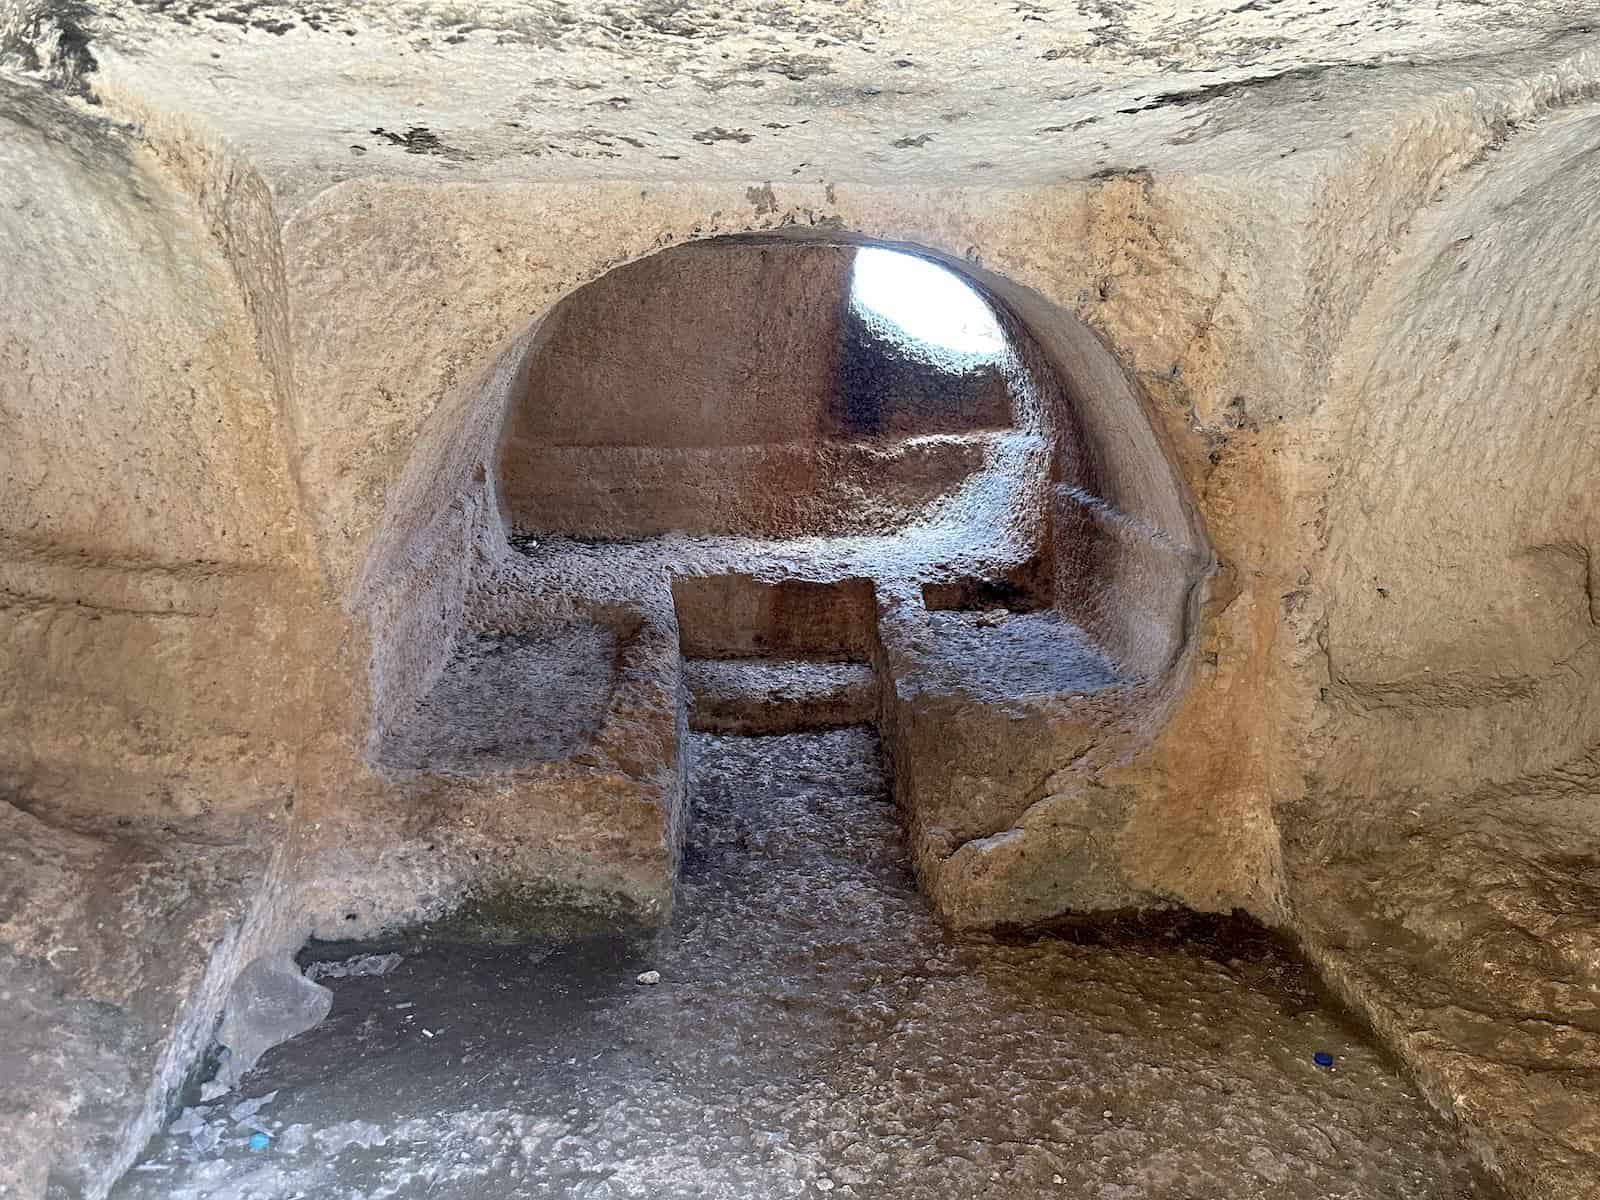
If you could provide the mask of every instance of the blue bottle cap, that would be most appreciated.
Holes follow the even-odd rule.
[[[1313,1061],[1318,1067],[1330,1070],[1334,1063],[1334,1057],[1330,1053],[1323,1051],[1317,1051],[1313,1057]]]
[[[253,1151],[260,1151],[266,1149],[269,1144],[270,1139],[267,1134],[261,1132],[257,1132],[252,1134],[249,1140],[249,1148]]]

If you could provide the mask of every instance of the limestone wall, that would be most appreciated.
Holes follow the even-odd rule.
[[[1057,602],[1123,662],[1157,681],[1124,757],[1099,765],[1091,792],[1050,782],[992,849],[1091,863],[1110,898],[1248,911],[1302,934],[1328,972],[1529,1190],[1552,1161],[1579,1179],[1594,1141],[1559,1130],[1539,1153],[1516,1149],[1515,1114],[1564,1095],[1548,1076],[1530,1083],[1424,1005],[1409,962],[1375,985],[1340,929],[1489,964],[1491,1018],[1550,1023],[1593,985],[1592,940],[1568,918],[1593,898],[1595,698],[1596,297],[1594,53],[1576,52],[1461,78],[1424,74],[1375,100],[1274,122],[1271,97],[1246,98],[1148,150],[1148,166],[1021,183],[903,187],[890,170],[771,183],[737,174],[551,182],[377,171],[315,190],[296,164],[297,207],[279,223],[266,180],[151,113],[138,137],[47,94],[7,83],[0,239],[10,274],[0,298],[0,645],[0,789],[37,819],[84,826],[188,827],[288,850],[270,877],[285,915],[271,937],[365,931],[442,911],[462,897],[473,857],[511,827],[485,822],[504,795],[408,779],[378,762],[378,742],[444,671],[463,629],[512,624],[539,604],[509,558],[495,447],[553,306],[580,287],[662,249],[721,235],[799,231],[904,244],[961,266],[1037,339],[1035,365],[1060,377],[1052,517]],[[678,732],[671,623],[648,611],[631,693],[612,707],[614,767],[635,734],[659,749]],[[671,769],[666,760],[625,763],[654,788],[629,810],[634,840],[669,862]],[[1552,1042],[1531,1041],[1517,1071],[1561,1064]],[[597,840],[616,789],[605,783],[586,819]]]
[[[1216,178],[1124,177],[1019,192],[971,188],[912,196],[879,187],[794,185],[752,202],[739,186],[708,183],[639,189],[623,185],[482,184],[449,188],[372,181],[335,186],[301,209],[284,229],[283,278],[293,301],[294,386],[288,399],[302,485],[327,586],[347,595],[426,418],[469,385],[495,347],[572,288],[654,248],[697,236],[818,224],[976,259],[978,277],[1017,287],[1085,320],[1119,355],[1151,407],[1154,442],[1122,462],[1179,461],[1223,567],[1209,610],[1188,615],[1189,597],[1176,594],[1154,623],[1198,620],[1197,686],[1177,714],[1170,763],[1144,781],[1148,822],[1135,821],[1126,852],[1144,879],[1199,904],[1245,902],[1270,913],[1278,889],[1270,795],[1301,739],[1276,734],[1278,697],[1301,694],[1301,629],[1279,630],[1311,564],[1313,537],[1283,524],[1306,488],[1317,494],[1318,427],[1285,418],[1306,410],[1307,365],[1329,356],[1308,332],[1322,327],[1318,295],[1302,287],[1285,293],[1280,281],[1331,252],[1286,215],[1297,207],[1327,223],[1327,201],[1303,187],[1305,172],[1286,168],[1273,204],[1263,203],[1259,186]],[[1076,464],[1128,528],[1153,531],[1142,557],[1165,545],[1191,571],[1196,523],[1180,496],[1134,474],[1106,473],[1094,450]],[[1536,559],[1569,597],[1582,555],[1565,532],[1525,532]],[[1079,406],[1093,423],[1097,397],[1128,383],[1062,360],[1072,378],[1089,380]],[[1147,436],[1108,417],[1082,444],[1102,447]],[[366,745],[359,681],[336,736]],[[1063,517],[1094,527],[1108,518],[1067,492]],[[1150,567],[1128,562],[1128,597],[1146,596]],[[443,479],[423,481],[444,514],[456,503]],[[1157,844],[1155,829],[1186,828],[1182,853]],[[1361,576],[1359,547],[1337,561],[1341,580]],[[292,506],[289,466],[274,485],[283,498],[253,511]],[[1552,664],[1573,635],[1556,632],[1538,652]],[[438,638],[404,638],[425,661],[438,658]],[[1377,594],[1341,584],[1353,605],[1373,605]],[[426,679],[430,668],[421,660],[395,669],[405,678]],[[1453,142],[1420,170],[1425,176],[1458,152]],[[1250,747],[1224,756],[1192,748],[1196,744]],[[364,633],[342,646],[359,663]],[[1358,171],[1367,149],[1358,146],[1345,166]],[[1493,129],[1475,109],[1465,127]],[[1551,628],[1582,629],[1561,612]],[[407,605],[404,620],[418,620],[426,609]]]
[[[1333,366],[1331,395],[1315,426],[1327,436],[1328,493],[1315,599],[1323,612],[1330,741],[1318,759],[1318,784],[1333,794],[1447,792],[1547,769],[1600,741],[1593,557],[1600,534],[1600,502],[1590,478],[1600,450],[1600,263],[1579,248],[1600,224],[1600,123],[1581,110],[1556,116],[1442,187],[1373,288]]]
[[[1590,106],[1552,115],[1442,185],[1375,282],[1332,364],[1328,399],[1314,421],[1325,447],[1316,554],[1307,587],[1294,597],[1317,651],[1305,665],[1311,728],[1303,790],[1278,806],[1294,925],[1324,970],[1420,1074],[1435,1102],[1465,1120],[1481,1152],[1523,1196],[1583,1195],[1597,1177],[1596,1094],[1567,1073],[1567,1064],[1596,1052],[1586,1014],[1600,979],[1589,913],[1600,899],[1591,877],[1600,812],[1594,765],[1600,737],[1600,652],[1591,568],[1599,511],[1592,479],[1600,441],[1600,265],[1583,247],[1600,227],[1600,124]]]
[[[783,245],[688,246],[610,272],[547,316],[554,327],[540,352],[527,363],[527,396],[513,415],[507,435],[513,445],[573,446],[697,447],[809,442],[820,436],[837,374],[837,330],[848,300],[851,253],[843,248],[806,251]]]
[[[140,1150],[207,1046],[230,984],[253,955],[301,935],[284,887],[319,616],[275,372],[283,345],[264,338],[206,209],[135,136],[54,96],[0,82],[0,516],[0,931],[17,1008],[7,1029],[6,1108],[24,1115],[0,1161],[0,1192],[33,1197],[52,1184],[100,1196]]]
[[[540,349],[529,356],[497,455],[500,495],[513,528],[603,538],[652,536],[671,531],[782,536],[881,531],[903,524],[983,466],[982,447],[955,439],[898,445],[916,434],[956,433],[1012,423],[1006,381],[993,361],[967,371],[942,369],[937,362],[906,362],[895,376],[869,368],[886,356],[857,334],[864,324],[849,306],[853,248],[771,241],[689,243],[614,270],[562,301],[541,320]]]
[[[0,690],[0,777],[5,791],[36,810],[91,822],[178,823],[268,803],[280,809],[292,796],[303,684],[302,545],[283,422],[238,289],[192,203],[137,143],[95,118],[74,114],[54,98],[6,84],[5,215],[0,220],[6,275],[0,327],[0,555],[5,687]]]
[[[1095,227],[1109,194],[1145,203],[1146,189],[1113,182],[1062,187],[1028,201],[1006,191],[912,196],[885,189],[833,189],[833,200],[804,188],[775,211],[744,199],[738,186],[700,185],[657,189],[593,188],[477,186],[424,194],[410,185],[347,185],[330,190],[291,220],[285,232],[287,273],[294,282],[299,413],[308,446],[301,477],[318,515],[320,546],[335,578],[353,573],[368,550],[383,505],[440,520],[482,509],[486,492],[471,472],[493,479],[494,463],[459,444],[464,457],[409,458],[408,429],[454,444],[460,405],[474,403],[474,372],[494,339],[508,338],[561,295],[631,258],[687,237],[819,227],[832,240],[843,230],[941,252],[959,262],[966,246],[984,245],[984,262],[963,267],[1033,330],[1099,323],[1094,247],[1123,236],[1122,224]],[[1154,576],[1173,592],[1160,614],[1131,605],[1108,605],[1109,630],[1131,612],[1162,634],[1123,644],[1159,669],[1171,661],[1188,615],[1193,580],[1206,561],[1195,540],[1196,520],[1167,466],[1163,412],[1141,415],[1144,401],[1093,335],[1067,336],[1040,365],[1060,365],[1085,391],[1072,410],[1090,429],[1089,456],[1064,465],[1074,483],[1089,483],[1126,504],[1125,511],[1103,500],[1103,514],[1127,531],[1104,540],[1165,538],[1172,552]],[[461,564],[452,585],[428,602],[407,589],[392,610],[416,630],[390,643],[411,663],[394,674],[408,688],[431,677],[449,639],[420,633],[449,628],[466,586]],[[1211,903],[1237,903],[1239,870],[1255,871],[1265,850],[1240,851],[1240,837],[1255,846],[1264,835],[1263,797],[1255,796],[1256,826],[1224,830],[1205,886],[1175,882],[1167,868],[1140,868],[1146,885]],[[457,546],[495,557],[492,545],[452,537],[401,540],[422,554],[467,563]],[[384,548],[382,560],[407,565],[413,584],[442,576]],[[351,312],[335,337],[320,312]],[[1049,240],[1068,260],[1039,259],[1038,247]],[[346,796],[334,820],[365,809]],[[311,396],[347,396],[341,407],[312,403]],[[1229,773],[1250,771],[1249,756],[1229,763]],[[1063,240],[1056,231],[1077,226],[1082,236]],[[1203,313],[1207,298],[1195,292],[1192,304]],[[1188,812],[1192,795],[1171,800]]]

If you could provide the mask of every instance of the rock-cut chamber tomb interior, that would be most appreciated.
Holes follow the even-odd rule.
[[[1059,2],[1055,0],[540,0],[0,0],[0,1199],[15,1200],[881,1197],[1112,1200],[1579,1200],[1600,1195],[1600,11],[1590,0]]]

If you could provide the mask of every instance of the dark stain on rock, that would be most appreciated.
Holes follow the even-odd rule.
[[[128,180],[128,196],[135,201],[143,200],[131,162],[133,126],[119,126],[106,119],[102,112],[88,113],[67,103],[58,91],[0,73],[0,112],[4,112],[7,121],[42,137],[63,148],[102,181]]]
[[[445,143],[429,128],[422,126],[412,126],[403,135],[380,127],[370,130],[372,134],[383,138],[391,144],[403,148],[407,153],[422,154],[458,159],[468,157],[464,152]]]
[[[1052,133],[1076,131],[1097,123],[1099,117],[1088,117],[1068,124],[1043,127],[1038,131],[1042,133]]]
[[[1260,422],[1247,413],[1247,400],[1245,396],[1236,394],[1231,399],[1222,416],[1222,422],[1227,428],[1252,432],[1260,432]]]
[[[1148,168],[1143,166],[1121,167],[1113,167],[1109,166],[1098,169],[1087,177],[1092,180],[1106,180],[1127,177],[1140,179],[1147,182],[1151,176]]]
[[[86,25],[92,15],[87,5],[78,0],[25,0],[0,35],[0,66],[9,66],[41,79],[49,86],[96,103],[91,93],[88,77],[98,69]]]
[[[760,187],[753,187],[746,189],[746,198],[754,207],[756,215],[764,215],[778,211],[778,203],[770,181]]]
[[[747,143],[753,140],[753,135],[741,130],[727,130],[720,127],[700,131],[692,135],[693,139],[697,142],[708,145],[723,141],[731,141],[739,143]]]
[[[1144,104],[1117,110],[1123,114],[1132,114],[1167,107],[1183,107],[1204,103],[1270,84],[1319,78],[1331,68],[1323,65],[1292,68],[1276,73],[1208,85],[1192,89],[1160,94]],[[1376,63],[1350,64],[1362,70],[1380,69],[1387,64]]]
[[[930,133],[924,133],[914,137],[905,137],[897,140],[891,144],[897,149],[922,148],[933,140],[934,135]]]
[[[758,78],[749,78],[747,73],[741,69],[716,76],[706,76],[690,73],[696,85],[708,91],[719,92],[734,87],[744,87],[754,89],[765,88],[765,81]]]
[[[778,74],[792,81],[800,82],[813,76],[832,74],[835,70],[832,60],[822,56],[801,54],[780,56],[764,60],[752,60],[747,69]]]

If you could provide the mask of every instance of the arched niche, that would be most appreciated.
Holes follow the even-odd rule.
[[[1031,801],[1015,779],[1052,770],[1069,728],[1153,732],[1151,720],[1105,717],[1116,706],[1088,694],[1111,691],[1158,711],[1184,673],[1197,587],[1214,562],[1190,498],[1129,374],[1089,327],[1036,291],[932,248],[813,231],[714,238],[674,247],[613,268],[551,306],[432,416],[388,505],[354,601],[371,628],[372,757],[380,769],[445,774],[503,791],[522,779],[542,829],[576,824],[561,853],[622,856],[639,877],[671,879],[681,818],[683,710],[679,654],[717,642],[870,658],[880,681],[879,721],[892,757],[906,758],[914,696],[945,681],[1022,740],[985,765],[981,804],[952,793],[946,766],[920,774],[899,760],[894,771],[927,874],[962,845],[1009,828]],[[852,264],[863,247],[908,254],[956,275],[989,308],[1004,351],[962,363],[913,352],[853,302]],[[1026,620],[991,638],[984,610],[1008,610]],[[1101,760],[1133,751],[1104,741]],[[939,674],[968,645],[972,661]]]

